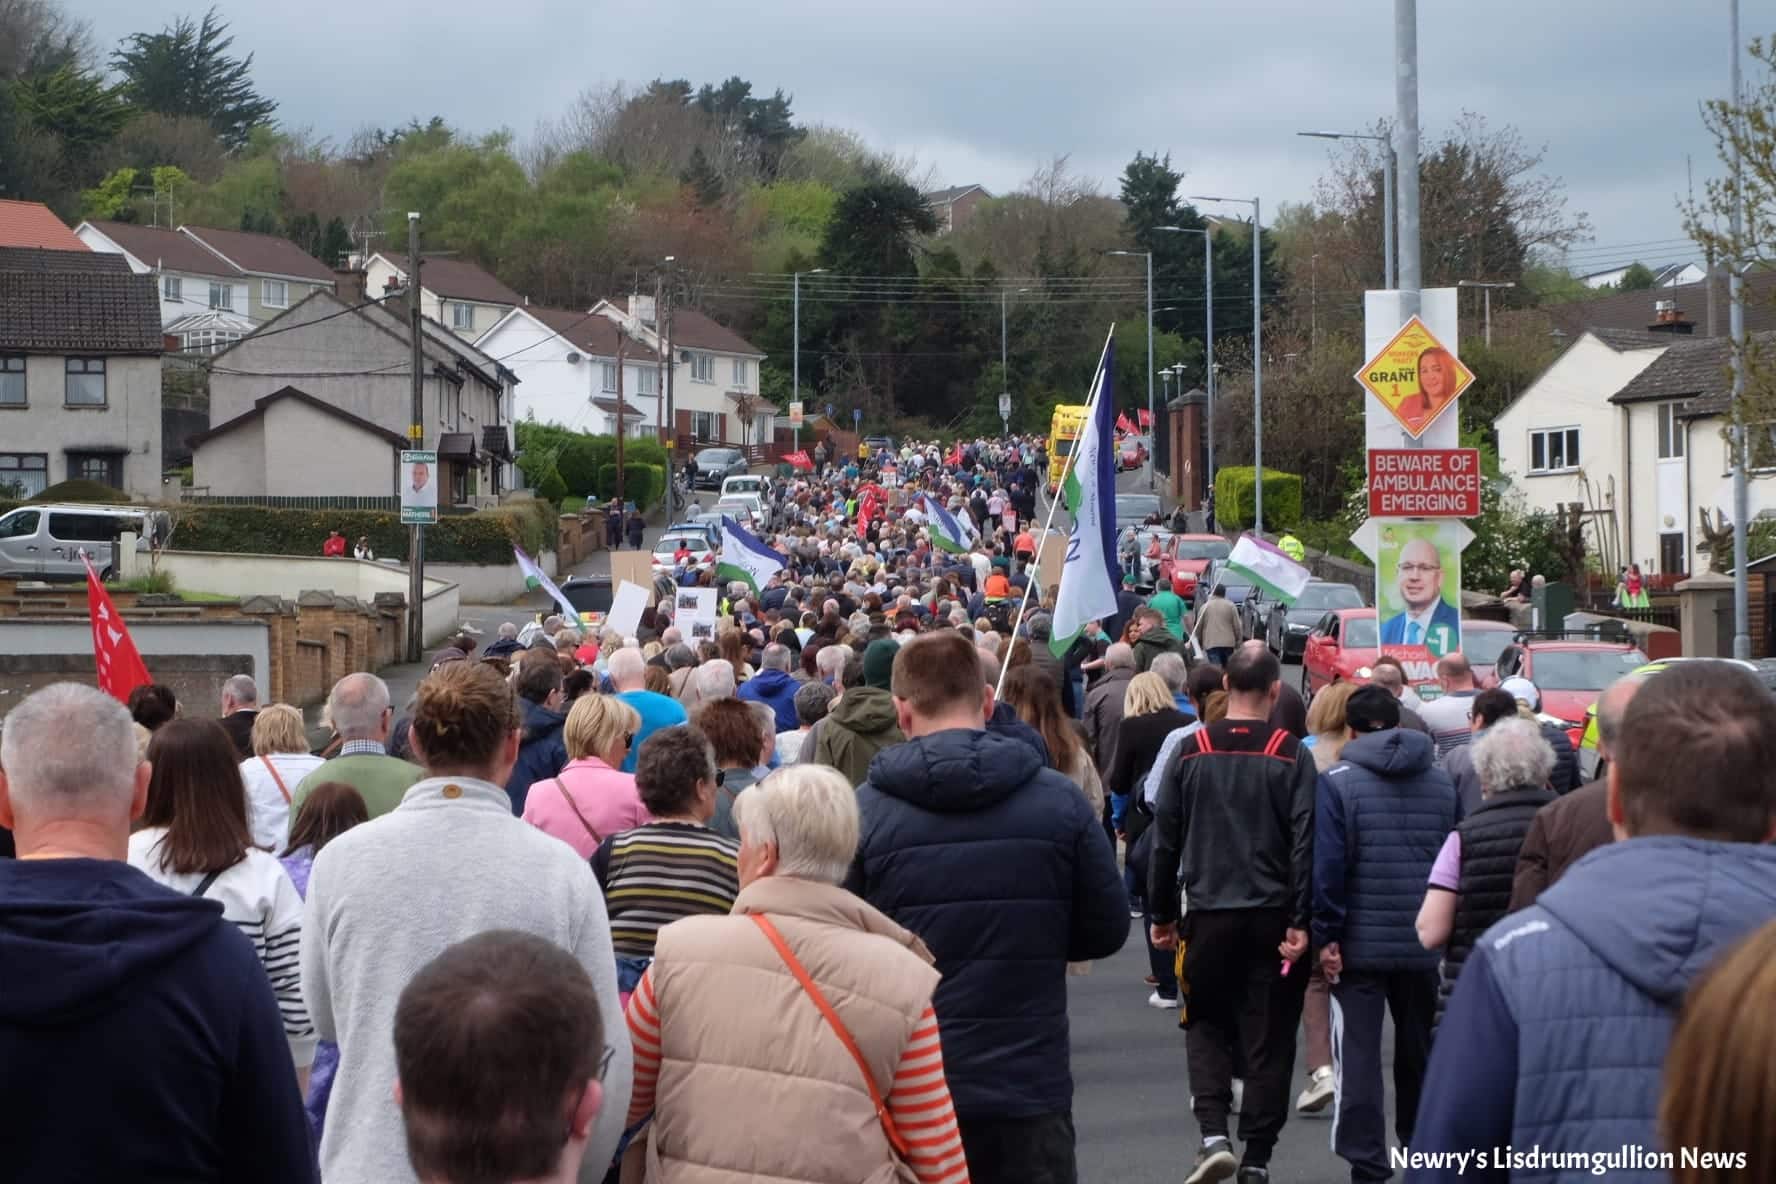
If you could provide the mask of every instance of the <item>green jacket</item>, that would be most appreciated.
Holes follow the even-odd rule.
[[[1133,645],[1137,674],[1149,671],[1154,659],[1165,653],[1185,654],[1184,644],[1165,627],[1148,629]]]
[[[1167,627],[1175,637],[1183,637],[1183,621],[1187,608],[1185,602],[1169,587],[1163,587],[1148,599],[1148,607],[1160,612],[1164,618]]]
[[[312,771],[293,789],[290,816],[293,823],[309,792],[324,782],[339,781],[353,786],[365,800],[370,819],[390,812],[399,805],[407,789],[425,777],[424,769],[395,757],[365,753],[330,759]]]
[[[899,727],[893,700],[889,691],[864,685],[846,690],[819,726],[813,753],[807,762],[837,768],[854,787],[867,780],[870,762],[879,751],[906,740]]]

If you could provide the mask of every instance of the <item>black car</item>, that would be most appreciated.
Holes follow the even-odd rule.
[[[607,575],[574,576],[559,586],[567,600],[582,614],[594,614],[599,624],[610,610],[613,602],[614,591],[611,577]]]
[[[695,468],[694,487],[720,490],[724,481],[731,476],[745,475],[749,468],[745,455],[739,449],[720,447],[710,447],[698,451],[693,458]]]
[[[1275,600],[1267,602],[1264,637],[1269,648],[1285,660],[1302,657],[1308,635],[1327,612],[1339,609],[1365,607],[1361,592],[1353,585],[1314,580],[1305,587],[1293,606],[1286,606]]]

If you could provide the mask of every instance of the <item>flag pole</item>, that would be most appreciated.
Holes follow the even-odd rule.
[[[1061,491],[1074,466],[1079,449],[1075,446],[1069,452],[1057,483],[1056,495],[1050,502],[1047,519],[1030,566],[1039,573],[1041,556],[1049,540],[1055,513],[1062,499]],[[1081,426],[1089,431],[1103,387],[1103,364],[1113,339],[1115,326],[1112,322],[1095,369],[1093,385]],[[1027,579],[1017,614],[1014,620],[1011,634],[1014,644],[1022,625],[1035,578]],[[1001,697],[1008,672],[1010,651],[1007,647],[1006,662],[1002,662],[998,682],[995,688],[995,702]]]

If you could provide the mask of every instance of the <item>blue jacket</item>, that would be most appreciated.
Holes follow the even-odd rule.
[[[776,718],[776,732],[794,731],[800,726],[794,706],[794,697],[803,684],[797,681],[786,671],[767,669],[761,671],[740,685],[736,693],[737,699],[764,703],[773,708]]]
[[[1344,747],[1341,761],[1319,777],[1315,806],[1313,940],[1316,947],[1337,941],[1346,970],[1380,972],[1436,969],[1439,953],[1425,950],[1418,940],[1415,923],[1435,857],[1460,816],[1455,788],[1447,775],[1433,766],[1434,743],[1423,733],[1399,728],[1358,736]]]
[[[308,1184],[315,1179],[308,1127],[277,1002],[253,946],[235,925],[224,922],[220,903],[167,890],[121,860],[55,859],[38,861],[0,860],[0,978],[0,1111],[6,1115],[5,1175],[6,1180],[265,1181],[269,1184]],[[91,1112],[97,1088],[103,1099],[102,1133]]]
[[[1020,1118],[1070,1112],[1072,1103],[1065,963],[1105,958],[1119,950],[1128,936],[1127,898],[1112,848],[1084,795],[1068,777],[1046,767],[1029,744],[991,732],[956,729],[909,740],[878,752],[857,792],[863,821],[859,848],[846,886],[921,937],[932,951],[943,977],[935,994],[946,1072],[957,1113],[965,1117]]]
[[[1433,636],[1420,638],[1418,644],[1428,646],[1434,654],[1440,655],[1446,651],[1445,647],[1433,645],[1440,627],[1448,630],[1447,637],[1452,643],[1459,632],[1460,620],[1458,610],[1440,599],[1433,611],[1429,631]],[[1407,615],[1403,612],[1389,617],[1383,622],[1381,630],[1381,645],[1406,645]]]
[[[1729,947],[1776,915],[1776,847],[1677,837],[1647,837],[1613,843],[1585,855],[1531,905],[1489,928],[1465,963],[1433,1049],[1412,1143],[1414,1152],[1446,1152],[1510,1146],[1562,1153],[1613,1151],[1625,1145],[1660,1148],[1657,1121],[1664,1060],[1679,1005],[1692,982]],[[1485,1171],[1411,1170],[1407,1181],[1593,1181],[1585,1171],[1501,1171],[1489,1164]],[[1608,1180],[1666,1184],[1667,1172],[1614,1169]]]
[[[566,715],[523,698],[519,700],[522,716],[521,748],[506,787],[515,815],[522,816],[529,788],[533,783],[557,776],[567,762],[562,732]]]

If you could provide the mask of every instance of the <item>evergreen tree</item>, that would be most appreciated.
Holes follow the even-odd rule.
[[[226,35],[228,27],[211,8],[198,22],[186,15],[158,34],[139,33],[128,38],[112,57],[112,66],[122,75],[124,95],[139,109],[174,116],[194,116],[207,120],[218,135],[232,150],[245,146],[252,128],[268,123],[278,104],[255,91],[249,78],[253,54],[238,59],[227,54],[235,39]]]
[[[721,178],[710,163],[702,147],[698,146],[694,150],[689,165],[680,178],[681,182],[695,193],[698,206],[707,208],[719,205],[726,191]]]

